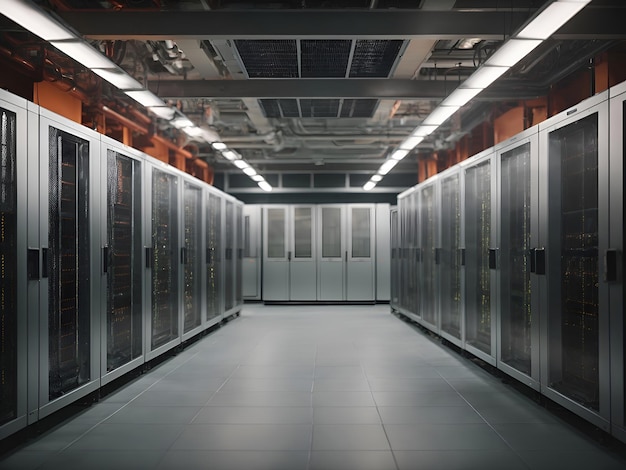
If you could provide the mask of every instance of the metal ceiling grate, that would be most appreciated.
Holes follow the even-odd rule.
[[[340,117],[345,118],[371,118],[373,115],[379,101],[375,99],[344,99],[341,110]]]
[[[328,118],[337,117],[339,108],[340,100],[338,99],[301,99],[300,104],[302,116],[304,118]]]
[[[272,99],[260,99],[259,102],[262,109],[264,113],[267,118],[282,118],[280,108],[278,104],[278,100]]]
[[[300,114],[297,101],[296,99],[281,99],[277,101],[279,101],[279,105],[282,111],[283,117],[288,118],[295,118],[300,117]]]
[[[297,49],[295,40],[235,40],[236,46],[245,68],[250,78],[298,78],[298,70]]]
[[[403,42],[402,40],[357,40],[350,70],[350,77],[356,77],[383,78],[388,77],[395,62]]]
[[[300,117],[297,100],[293,99],[260,99],[259,102],[267,118],[285,118]]]
[[[303,78],[320,77],[326,78],[335,77],[345,77],[350,54],[352,40],[301,40],[301,75]]]

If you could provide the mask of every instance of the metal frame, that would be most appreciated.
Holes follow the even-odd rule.
[[[209,186],[205,188],[205,203],[211,204],[210,200],[217,197],[220,208],[220,226],[218,258],[219,268],[217,274],[219,278],[218,305],[218,315],[208,321],[206,318],[208,306],[205,299],[205,306],[203,322],[205,328],[209,328],[219,323],[223,320],[224,312],[224,272],[223,268],[224,258],[224,242],[223,238],[224,228],[224,210],[223,193],[212,187]],[[205,216],[205,231],[207,235],[209,233],[208,220]],[[204,266],[205,276],[205,286],[206,284],[206,262]]]
[[[288,205],[287,232],[287,238],[289,257],[289,301],[313,301],[317,300],[317,274],[318,262],[317,253],[318,247],[316,243],[317,223],[317,212],[314,205],[307,204]],[[309,209],[311,214],[311,229],[310,233],[311,239],[311,256],[307,258],[300,258],[296,257],[296,241],[295,230],[297,222],[295,213],[297,208],[302,208]],[[297,290],[294,287],[305,283],[306,288]]]
[[[318,212],[317,217],[318,218],[316,243],[318,244],[317,254],[318,252],[318,267],[317,274],[318,278],[317,287],[318,292],[317,299],[321,301],[340,301],[345,300],[346,296],[344,252],[347,256],[346,243],[346,204],[321,204],[316,207]],[[340,210],[340,228],[341,232],[340,239],[340,257],[324,257],[323,248],[323,232],[324,228],[323,221],[323,211],[325,208],[336,209]],[[340,275],[341,281],[341,295],[329,295],[325,294],[324,283],[329,281],[328,274],[324,268],[334,268],[333,272],[337,271],[337,264],[341,262],[341,271]]]
[[[290,278],[289,265],[290,261],[289,224],[289,206],[285,205],[268,205],[263,207],[263,283],[262,298],[266,301],[288,301],[290,297]],[[283,253],[281,257],[270,256],[269,245],[270,240],[269,231],[271,227],[268,215],[269,211],[278,211],[282,211],[284,224],[283,231],[283,242],[284,246]]]
[[[439,292],[439,269],[435,259],[437,251],[440,247],[440,226],[439,207],[438,203],[439,199],[439,175],[435,175],[420,185],[419,196],[417,207],[419,207],[418,218],[419,260],[420,258],[418,278],[419,290],[420,295],[418,299],[420,313],[418,316],[418,322],[428,329],[438,334],[440,333]],[[434,218],[433,222],[434,226],[433,243],[433,247],[424,247],[425,240],[422,237],[424,210],[431,210]],[[430,248],[432,251],[433,272],[434,276],[432,289],[426,289],[423,283],[425,278],[431,275],[425,273],[424,259],[428,256],[427,251]],[[432,296],[432,303],[434,322],[427,320],[424,315],[426,308],[424,301],[428,300],[428,296]],[[431,188],[433,192],[432,201],[432,207],[427,207],[425,200],[424,193]]]
[[[244,251],[243,258],[243,298],[249,300],[262,300],[262,292],[261,288],[262,282],[262,233],[263,228],[262,223],[262,215],[263,209],[262,205],[254,204],[246,204],[243,208]],[[249,224],[246,227],[246,218]]]

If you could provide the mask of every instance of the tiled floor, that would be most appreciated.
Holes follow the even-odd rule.
[[[1,460],[0,469],[156,469],[311,470],[508,469],[625,469],[626,462],[472,363],[391,315],[388,306],[276,306],[246,305],[242,316],[80,414]]]

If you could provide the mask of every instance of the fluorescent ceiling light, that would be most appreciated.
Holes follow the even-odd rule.
[[[236,167],[243,170],[244,169],[249,167],[248,163],[246,161],[239,159],[238,160],[234,160],[233,163]]]
[[[203,130],[198,127],[194,126],[192,127],[186,127],[182,129],[188,136],[193,137],[198,137],[202,135],[203,134]]]
[[[402,142],[399,146],[400,149],[412,150],[413,149],[420,143],[424,140],[424,137],[420,136],[410,136]]]
[[[264,177],[260,175],[256,174],[257,175],[251,176],[251,179],[256,182],[260,182],[264,181]]]
[[[462,83],[459,87],[464,88],[475,88],[482,89],[486,88],[490,85],[507,71],[509,67],[482,66]]]
[[[372,181],[368,181],[363,187],[363,190],[368,191],[369,191],[375,187],[376,185],[376,183]]]
[[[438,106],[423,122],[427,125],[440,125],[448,119],[459,110],[459,106]]]
[[[395,167],[399,160],[387,159],[381,166],[378,171],[378,174],[383,175],[385,175]]]
[[[100,69],[96,68],[92,70],[92,71],[99,76],[117,88],[121,90],[137,89],[141,89],[144,87],[141,84],[129,75],[124,72],[119,70]]]
[[[187,127],[191,127],[195,125],[192,121],[185,117],[178,117],[172,121],[171,124],[178,129],[181,129]]]
[[[411,137],[425,137],[429,135],[435,131],[438,127],[437,125],[421,125],[412,132]]]
[[[76,36],[66,28],[57,22],[43,11],[31,3],[23,0],[2,0],[0,7],[0,13],[23,27],[27,30],[47,41],[76,39]]]
[[[211,143],[212,148],[219,151],[224,150],[228,149],[227,148],[226,144],[225,144],[221,142],[215,142]]]
[[[369,179],[374,182],[378,182],[382,180],[384,178],[381,175],[377,174],[375,174]]]
[[[237,159],[239,156],[236,152],[229,150],[228,151],[222,152],[222,156],[227,159],[232,161],[233,160]]]
[[[258,186],[262,189],[267,192],[271,192],[272,190],[272,186],[265,181],[260,181],[258,184]]]
[[[98,68],[103,69],[107,68],[111,69],[116,68],[116,65],[100,52],[85,42],[78,40],[73,40],[69,41],[51,41],[52,45],[64,53],[69,57],[86,67],[91,69]]]
[[[394,160],[398,160],[399,161],[403,159],[409,152],[409,150],[401,149],[396,149],[392,154],[390,158]]]
[[[491,66],[498,66],[511,67],[517,63],[526,56],[539,45],[542,41],[538,39],[511,39],[506,42],[486,61],[486,65]]]
[[[175,114],[175,110],[170,107],[162,106],[160,107],[148,107],[149,111],[156,115],[158,117],[163,118],[161,119],[171,120]]]
[[[580,1],[556,1],[551,4],[540,13],[525,27],[516,35],[517,38],[530,39],[539,39],[544,40],[548,38],[575,15],[591,1],[589,0],[584,0]]]
[[[247,175],[251,177],[256,175],[257,174],[253,167],[246,167],[248,168],[243,168],[243,172]]]
[[[139,103],[145,107],[159,107],[166,106],[164,102],[159,98],[147,90],[143,90],[139,91],[125,91],[125,94]]]
[[[474,88],[469,88],[465,89],[461,88],[456,88],[441,104],[441,106],[456,106],[461,107],[468,103],[468,102],[482,91],[482,89]]]

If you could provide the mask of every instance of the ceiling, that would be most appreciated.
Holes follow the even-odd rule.
[[[170,101],[198,125],[213,131],[281,192],[298,192],[304,189],[359,188],[374,173],[391,151],[463,80],[547,2],[540,0],[281,0],[257,1],[233,0],[49,0],[37,2],[71,26],[158,96]],[[453,148],[458,140],[491,116],[494,104],[545,96],[552,84],[589,63],[590,59],[626,37],[620,18],[626,17],[622,0],[597,0],[429,137],[396,167],[377,191],[397,192],[417,182],[417,160],[435,151]],[[233,193],[260,191],[205,142],[196,142],[200,155],[220,173],[228,174],[220,183]],[[173,132],[164,121],[158,124],[164,132]]]

